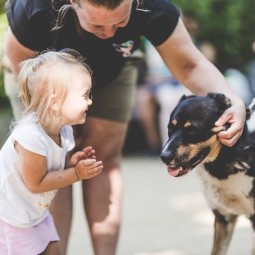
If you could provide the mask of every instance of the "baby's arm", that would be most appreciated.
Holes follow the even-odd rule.
[[[60,189],[80,180],[92,178],[102,172],[103,165],[102,161],[98,161],[94,158],[88,158],[84,159],[76,158],[78,159],[75,165],[71,166],[64,170],[48,171],[47,166],[47,161],[46,157],[36,153],[31,152],[23,147],[17,142],[15,144],[15,148],[17,152],[20,156],[21,172],[22,177],[25,184],[30,191],[36,193],[44,192],[52,190]],[[81,158],[85,154],[81,153]],[[76,155],[74,154],[71,160]]]

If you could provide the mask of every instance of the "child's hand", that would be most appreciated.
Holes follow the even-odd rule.
[[[92,158],[93,159],[88,158],[90,159],[83,159],[79,161],[75,167],[75,171],[78,178],[80,180],[88,179],[94,177],[102,172],[103,166],[102,161],[96,161],[96,159]]]
[[[91,158],[96,159],[95,150],[90,146],[86,147],[82,150],[84,152],[84,156],[81,158],[84,159]]]
[[[78,151],[72,155],[68,163],[68,167],[72,167],[76,165],[77,164],[79,160],[84,159],[86,159],[91,158],[96,159],[95,152],[95,150],[90,146],[86,147],[81,151]]]
[[[82,151],[78,151],[72,155],[68,162],[67,167],[71,167],[75,166],[78,162],[80,160],[84,157],[84,152]]]

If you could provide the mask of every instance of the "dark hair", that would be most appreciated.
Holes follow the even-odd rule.
[[[54,26],[52,29],[52,31],[60,29],[64,24],[65,21],[65,17],[68,11],[73,11],[73,6],[70,2],[70,0],[51,0],[51,4],[53,9],[56,14],[56,18]],[[131,0],[73,0],[73,2],[76,2],[80,7],[80,2],[82,1],[86,1],[92,5],[98,7],[105,7],[106,9],[113,10],[119,6],[123,1],[133,1]]]
[[[106,8],[107,9],[112,10],[116,8],[124,1],[127,1],[125,0],[85,0],[88,2],[92,5],[95,6],[101,6]],[[78,0],[76,1],[80,1],[82,0]]]
[[[81,1],[86,1],[92,5],[95,6],[102,7],[106,7],[104,8],[112,10],[118,7],[123,1],[128,1],[126,0],[73,0],[73,2],[77,2],[78,6],[79,5]],[[70,4],[70,0],[52,0],[52,5],[57,9],[59,9],[55,7],[58,7],[64,4],[64,5],[68,5]]]

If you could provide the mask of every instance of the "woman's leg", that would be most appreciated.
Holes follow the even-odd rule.
[[[81,143],[81,148],[90,145],[95,149],[97,159],[103,161],[104,168],[101,174],[96,177],[89,180],[83,181],[83,191],[84,205],[92,240],[95,255],[114,255],[116,251],[119,233],[121,219],[122,199],[122,177],[120,171],[120,163],[122,150],[132,109],[134,104],[136,87],[137,73],[136,65],[132,62],[128,62],[117,79],[110,84],[99,90],[92,92],[93,98],[93,104],[88,113],[89,116],[79,135]]]
[[[113,255],[116,251],[117,244],[121,219],[122,193],[122,177],[120,171],[120,166],[121,152],[124,141],[127,128],[127,123],[123,123],[93,118],[90,118],[86,124],[85,130],[88,135],[84,140],[88,145],[92,145],[96,152],[97,159],[103,161],[104,168],[102,173],[98,176],[89,180],[83,181],[83,189],[84,205],[94,249],[96,255]]]

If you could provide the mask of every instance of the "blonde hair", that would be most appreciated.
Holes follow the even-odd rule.
[[[50,109],[52,95],[56,94],[60,100],[60,104],[62,104],[67,94],[69,89],[71,89],[68,78],[71,72],[75,69],[81,71],[84,75],[88,75],[91,77],[92,73],[90,69],[78,52],[70,49],[65,49],[59,52],[53,51],[45,51],[33,58],[28,59],[22,62],[18,80],[20,88],[20,96],[23,102],[26,107],[25,114],[34,112],[40,124],[44,126],[51,126],[52,117],[56,114]],[[61,76],[57,75],[61,72]]]

